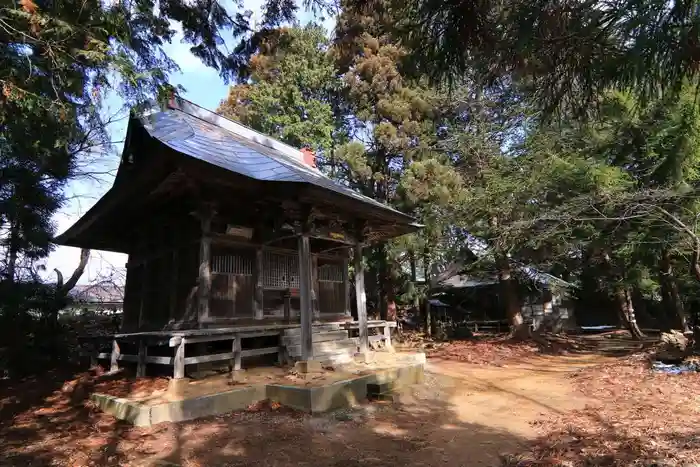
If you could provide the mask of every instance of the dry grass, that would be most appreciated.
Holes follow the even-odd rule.
[[[517,342],[510,339],[505,335],[478,335],[477,339],[463,340],[457,340],[446,342],[434,342],[422,339],[418,334],[410,336],[404,340],[404,345],[410,349],[422,348],[428,357],[444,359],[474,364],[499,366],[515,359],[526,358],[538,353],[542,349],[534,342]]]

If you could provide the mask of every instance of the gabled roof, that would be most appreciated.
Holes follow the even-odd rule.
[[[140,119],[150,135],[178,152],[239,174],[262,181],[307,183],[365,203],[403,218],[409,223],[413,221],[411,217],[373,199],[363,195],[327,177],[319,170],[306,164],[301,151],[206,109],[186,100],[177,97],[170,100],[166,108],[148,113]]]
[[[180,98],[174,98],[164,107],[154,105],[150,110],[130,119],[124,152],[127,156],[132,149],[140,151],[145,149],[130,147],[136,144],[128,135],[147,133],[149,138],[172,149],[175,153],[254,180],[281,184],[295,183],[318,189],[305,192],[310,197],[329,195],[325,203],[335,206],[342,203],[347,209],[368,214],[368,219],[377,220],[378,227],[389,226],[385,238],[413,231],[420,227],[412,217],[355,191],[325,176],[320,170],[305,163],[303,152]],[[53,240],[59,244],[119,251],[125,245],[116,245],[114,239],[104,240],[104,232],[115,232],[114,227],[109,223],[117,209],[130,209],[128,204],[139,196],[135,189],[147,190],[150,182],[158,176],[160,167],[157,160],[152,160],[149,167],[157,169],[153,173],[148,170],[135,172],[120,181],[121,166],[114,185],[88,212],[66,231]],[[146,149],[146,155],[152,153],[152,149]],[[140,136],[136,141],[144,141]]]

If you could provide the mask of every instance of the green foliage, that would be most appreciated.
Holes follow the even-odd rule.
[[[101,114],[103,100],[109,94],[117,94],[127,107],[138,106],[153,98],[165,99],[174,91],[167,76],[178,67],[164,52],[163,46],[175,37],[175,27],[180,28],[191,52],[227,80],[238,76],[248,58],[247,44],[258,34],[252,34],[247,15],[243,11],[228,12],[218,0],[170,0],[157,3],[151,0],[84,1],[66,0],[47,2],[22,0],[0,4],[0,328],[14,339],[2,338],[4,358],[22,348],[37,348],[39,342],[59,335],[56,316],[67,293],[63,288],[42,284],[37,275],[35,261],[49,254],[54,230],[52,217],[65,201],[64,188],[68,181],[81,175],[79,167],[88,165],[91,152],[105,151],[110,143]],[[289,0],[268,0],[264,5],[266,12],[260,34],[294,18],[297,3]],[[224,46],[225,35],[243,41],[232,54]],[[43,354],[54,357],[50,351]]]
[[[283,28],[269,34],[260,45],[258,51],[251,59],[249,66],[249,78],[243,83],[231,87],[229,95],[220,105],[219,112],[226,116],[279,139],[295,147],[309,146],[322,154],[330,152],[333,145],[334,117],[332,105],[334,95],[339,87],[333,62],[328,52],[329,42],[322,27],[310,24],[303,28]]]
[[[661,93],[670,98],[681,92],[685,82],[697,83],[700,35],[700,11],[697,0],[666,1],[662,0],[571,1],[563,0],[510,0],[499,2],[479,1],[475,2],[420,0],[407,4],[397,1],[391,5],[402,18],[397,24],[397,30],[413,52],[413,58],[420,70],[438,79],[459,80],[465,75],[474,73],[482,84],[512,78],[527,82],[539,107],[549,112],[559,109],[568,109],[580,116],[594,109],[602,92],[613,89],[631,92],[644,104],[655,101]]]

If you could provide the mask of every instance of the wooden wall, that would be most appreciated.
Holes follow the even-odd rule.
[[[239,320],[271,319],[284,319],[286,290],[291,290],[290,318],[299,318],[300,303],[298,291],[299,286],[298,255],[296,251],[263,247],[251,241],[222,238],[221,234],[212,234],[209,263],[211,270],[211,286],[208,315],[199,317],[198,297],[201,235],[197,220],[184,210],[169,218],[157,217],[134,233],[136,247],[130,252],[125,297],[123,327],[125,332],[232,324]],[[342,315],[346,310],[347,272],[343,258],[314,255],[312,276],[315,299],[314,308],[322,315]],[[256,316],[256,283],[262,290],[262,311]],[[258,253],[263,270],[258,271]]]
[[[214,245],[212,249],[212,257],[210,262],[212,266],[212,286],[210,304],[210,317],[215,319],[220,318],[254,318],[253,304],[255,287],[254,278],[255,250],[251,248],[236,247],[219,245]]]
[[[345,312],[346,289],[345,284],[347,277],[348,271],[344,269],[344,264],[343,259],[334,259],[318,258],[316,263],[318,269],[316,275],[318,278],[318,306],[321,314],[341,314]]]

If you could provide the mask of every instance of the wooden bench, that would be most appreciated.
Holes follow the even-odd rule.
[[[502,328],[508,329],[509,325],[507,320],[481,320],[479,321],[470,321],[466,322],[467,326],[472,329],[473,332],[479,332],[480,327],[482,330],[487,329],[495,330],[500,333]]]
[[[391,329],[397,327],[397,323],[393,321],[385,321],[382,320],[378,321],[368,321],[368,330],[380,328],[384,331],[382,333],[368,336],[369,342],[383,341],[387,348],[391,348],[392,345],[391,340]],[[359,330],[359,323],[355,322],[344,323],[344,329],[350,331]]]

